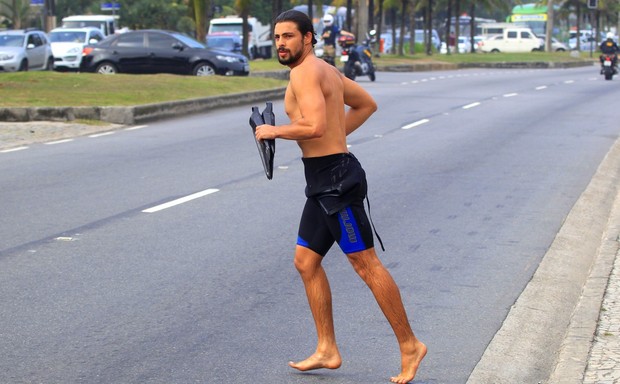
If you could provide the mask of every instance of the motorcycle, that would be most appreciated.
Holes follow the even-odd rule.
[[[353,34],[343,31],[338,39],[338,43],[342,49],[340,61],[344,63],[344,73],[347,78],[354,80],[358,76],[368,75],[371,81],[375,81],[376,77],[375,72],[375,67],[372,61],[372,53],[370,47],[370,43],[372,42],[372,38],[376,32],[373,29],[361,45],[355,44],[355,37]]]
[[[602,64],[603,66],[601,72],[604,76],[606,81],[607,80],[612,80],[613,76],[613,75],[617,73],[617,70],[614,65],[614,55],[607,54],[603,54],[602,57]]]

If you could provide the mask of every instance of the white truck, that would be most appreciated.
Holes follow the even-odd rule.
[[[100,29],[102,33],[106,36],[114,34],[118,30],[117,21],[119,16],[101,15],[75,15],[73,16],[68,16],[62,19],[62,27],[67,28],[75,28],[94,27]]]
[[[541,51],[544,45],[530,28],[505,28],[502,34],[493,36],[478,43],[478,49],[484,52],[522,52]]]
[[[250,59],[263,58],[272,58],[272,49],[273,43],[271,37],[271,30],[270,25],[263,25],[254,17],[248,17],[249,34],[248,51]],[[242,24],[242,17],[224,17],[222,18],[211,19],[209,27],[208,34],[219,32],[233,32],[243,37]]]

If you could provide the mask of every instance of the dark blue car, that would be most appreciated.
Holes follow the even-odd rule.
[[[80,71],[107,74],[123,73],[146,74],[164,73],[203,76],[214,75],[231,75],[246,76],[250,73],[248,60],[245,56],[231,52],[206,48],[203,44],[181,33],[161,30],[138,30],[111,36],[97,44],[84,46]]]

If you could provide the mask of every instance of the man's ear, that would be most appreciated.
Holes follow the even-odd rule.
[[[304,36],[304,43],[306,44],[310,44],[312,41],[313,33],[309,31]]]

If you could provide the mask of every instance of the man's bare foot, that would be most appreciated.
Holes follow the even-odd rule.
[[[403,384],[408,383],[413,380],[416,374],[421,361],[425,356],[427,352],[427,348],[424,343],[423,343],[418,340],[417,339],[414,345],[414,349],[410,352],[401,352],[401,359],[402,369],[401,373],[397,376],[391,377],[390,381],[394,383]]]
[[[317,352],[306,359],[302,361],[298,362],[290,362],[288,363],[290,367],[303,371],[325,368],[328,369],[338,369],[341,365],[341,358],[339,354],[329,355],[321,354]]]

